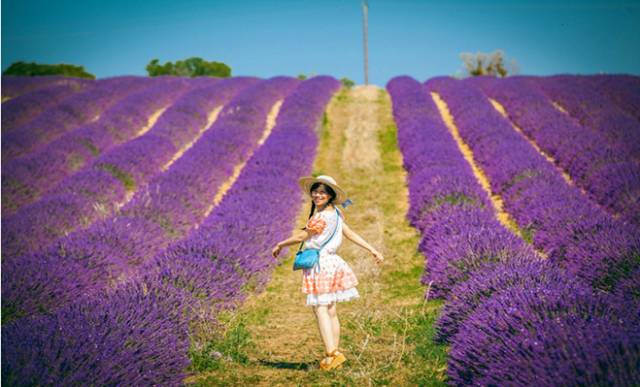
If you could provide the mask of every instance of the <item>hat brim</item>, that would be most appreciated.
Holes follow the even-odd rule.
[[[299,179],[299,183],[302,189],[305,194],[310,195],[311,186],[316,182],[324,184],[331,187],[335,191],[336,195],[335,204],[341,204],[346,201],[348,197],[346,193],[342,188],[337,185],[322,179],[318,179],[317,177],[307,176]]]

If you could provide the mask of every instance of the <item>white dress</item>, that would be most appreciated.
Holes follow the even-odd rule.
[[[306,306],[326,305],[336,302],[341,302],[359,298],[359,294],[356,288],[358,281],[351,267],[336,253],[342,242],[342,228],[343,218],[336,213],[336,209],[331,208],[315,214],[307,223],[307,229],[314,234],[305,242],[303,248],[312,248],[319,249],[323,243],[329,239],[336,229],[334,237],[321,250],[319,256],[319,270],[309,269],[303,269],[302,291],[307,294]]]

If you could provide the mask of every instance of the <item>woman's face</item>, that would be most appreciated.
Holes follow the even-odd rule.
[[[317,188],[311,191],[311,197],[317,208],[318,207],[322,207],[326,205],[330,199],[331,197],[326,188],[323,184],[320,184]]]

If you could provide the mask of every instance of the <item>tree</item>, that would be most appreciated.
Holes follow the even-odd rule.
[[[509,68],[505,67],[504,60],[504,54],[502,50],[496,50],[491,53],[478,52],[474,54],[466,52],[459,55],[464,64],[468,76],[492,75],[495,76],[504,77],[518,73],[518,67],[516,61],[512,59]]]
[[[346,77],[343,77],[340,81],[345,88],[349,89],[355,85],[354,81]]]
[[[24,76],[39,76],[58,75],[83,78],[95,79],[95,75],[86,72],[83,66],[79,66],[68,64],[39,64],[34,62],[28,63],[22,61],[18,61],[10,65],[3,73],[3,75]]]
[[[196,77],[197,76],[209,76],[225,78],[231,76],[231,68],[222,62],[206,61],[198,57],[192,57],[185,60],[179,60],[174,63],[172,62],[167,62],[164,64],[160,64],[158,59],[152,59],[146,67],[149,76],[173,75],[180,76]]]

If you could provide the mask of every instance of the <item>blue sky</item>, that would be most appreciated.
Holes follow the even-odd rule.
[[[268,77],[277,75],[324,74],[353,79],[357,83],[363,83],[362,13],[360,1],[343,0],[301,1],[224,1],[174,0],[44,1],[13,0],[2,2],[2,69],[19,60],[43,63],[69,63],[83,66],[99,78],[127,74],[145,75],[145,65],[155,57],[164,63],[195,56],[224,62],[231,66],[233,75],[250,75]],[[382,86],[395,75],[409,75],[421,81],[439,75],[454,75],[462,70],[461,53],[503,49],[508,61],[515,58],[521,74],[544,75],[563,73],[584,74],[603,72],[640,74],[640,1],[447,1],[369,0],[369,82]]]

